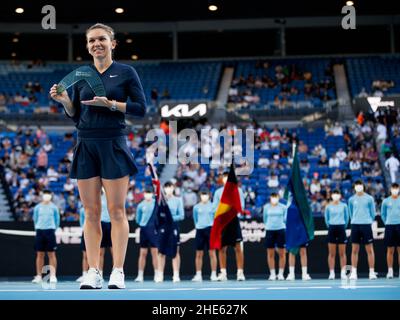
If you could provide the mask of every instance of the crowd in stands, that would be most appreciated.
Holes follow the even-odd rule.
[[[53,201],[60,209],[64,221],[77,221],[79,217],[79,210],[82,205],[80,201],[76,180],[67,178],[73,156],[73,146],[75,142],[73,135],[67,132],[64,136],[48,135],[45,130],[38,126],[35,130],[22,126],[16,129],[15,135],[10,136],[2,134],[1,142],[0,163],[4,173],[5,179],[11,191],[13,198],[13,206],[15,210],[15,218],[20,221],[31,221],[33,212],[33,208],[41,199],[41,192],[47,188],[53,191]],[[133,220],[136,206],[143,198],[144,181],[137,181],[131,179],[128,193],[126,206],[128,217]],[[144,148],[144,132],[130,132],[128,139],[129,147],[133,153]],[[49,161],[57,151],[57,148],[65,149],[67,145],[66,152],[54,161]],[[138,153],[136,158],[138,165],[145,166],[145,158]]]
[[[256,76],[252,73],[248,74],[241,74],[233,79],[229,92],[228,102],[233,103],[242,108],[246,108],[250,105],[255,104],[271,102],[273,106],[279,109],[285,109],[291,102],[296,100],[299,94],[305,100],[309,100],[316,97],[325,102],[333,99],[332,90],[334,86],[331,69],[328,67],[325,72],[326,78],[318,81],[314,79],[311,71],[302,69],[294,63],[289,65],[283,64],[279,64],[274,66],[268,61],[258,60],[255,64],[255,70],[261,70],[261,73],[258,71]],[[265,101],[260,96],[262,89],[273,90],[276,94],[272,101]]]

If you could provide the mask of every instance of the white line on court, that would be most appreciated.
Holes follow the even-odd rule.
[[[301,289],[299,290],[306,289],[331,289],[334,287],[328,286],[324,286],[326,287],[321,286],[317,286],[313,287],[307,286],[309,287],[303,286],[305,287],[268,287],[264,289],[269,290],[287,290],[296,289],[294,290]]]

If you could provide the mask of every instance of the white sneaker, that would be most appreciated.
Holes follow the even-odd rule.
[[[335,274],[334,273],[330,273],[328,279],[329,280],[334,280],[335,278]]]
[[[76,282],[82,282],[83,281],[85,276],[87,273],[84,273],[86,274],[82,274],[77,280],[76,278]]]
[[[139,276],[139,274],[135,279],[134,281],[137,282],[143,282],[144,280],[143,276]]]
[[[33,278],[32,283],[41,283],[42,281],[42,277],[41,275],[37,275]]]
[[[312,279],[311,278],[309,274],[303,274],[302,277],[303,282],[304,281],[308,281]]]
[[[347,274],[345,273],[341,273],[341,280],[347,280],[348,278]]]
[[[225,273],[220,273],[217,278],[218,278],[218,281],[225,281],[229,280],[227,278],[227,274]]]
[[[377,275],[376,272],[370,272],[369,275],[369,279],[372,280],[376,280],[377,279]]]
[[[286,279],[288,281],[294,281],[295,279],[295,274],[293,273],[289,273]]]
[[[218,276],[216,274],[212,274],[210,277],[210,281],[218,281]]]
[[[103,280],[98,270],[93,268],[91,268],[86,275],[80,285],[80,289],[101,289],[103,284]]]
[[[123,271],[115,269],[114,268],[110,276],[110,278],[108,284],[108,288],[111,289],[125,289],[124,275]]]
[[[393,279],[394,277],[393,273],[392,272],[388,272],[386,276],[387,279]]]
[[[237,281],[245,281],[245,278],[244,273],[240,272],[241,273],[237,273]]]
[[[276,275],[273,275],[271,273],[268,279],[270,281],[275,281],[277,279]]]
[[[180,277],[178,276],[173,276],[173,277],[172,281],[175,283],[180,282]]]
[[[50,276],[50,283],[57,283],[57,279],[56,276]]]
[[[350,280],[357,280],[358,278],[357,273],[353,272],[351,272],[349,279]]]
[[[281,281],[285,280],[284,275],[282,274],[278,274],[277,279],[279,280],[277,281]]]
[[[193,282],[202,282],[202,275],[198,274],[196,274],[192,279]]]

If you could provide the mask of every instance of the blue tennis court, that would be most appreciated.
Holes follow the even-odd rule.
[[[126,281],[127,290],[113,290],[105,289],[93,291],[79,290],[79,284],[73,281],[59,281],[54,289],[44,289],[41,285],[33,284],[28,281],[0,281],[0,300],[133,300],[238,300],[373,300],[400,300],[400,278],[390,279],[390,280],[384,278],[373,281],[362,279],[352,282],[337,280],[313,280],[304,282],[300,280],[292,281],[272,282],[264,280],[248,280],[244,282],[238,282],[233,280],[225,282],[214,282],[204,281],[200,283],[194,283],[190,281],[183,281],[179,283],[168,281],[159,284],[149,281],[142,283],[136,283],[132,281]]]

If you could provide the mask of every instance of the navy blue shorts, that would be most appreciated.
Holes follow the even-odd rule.
[[[102,233],[101,248],[107,248],[112,247],[111,232],[111,222],[103,222],[102,220],[101,225],[102,229]]]
[[[137,174],[138,170],[135,164],[134,158],[126,143],[126,136],[118,136],[120,137],[104,138],[86,138],[78,137],[77,142],[74,148],[74,154],[69,177],[76,179],[86,179],[98,176],[107,179],[115,179],[123,177],[127,175],[132,175]]]
[[[386,225],[385,229],[384,242],[386,246],[391,247],[400,247],[400,224],[395,224],[397,225]]]
[[[196,229],[195,244],[196,250],[199,251],[205,251],[209,250],[210,246],[210,241],[211,227],[205,227],[207,228],[200,229]]]
[[[158,247],[158,234],[156,229],[152,226],[146,226],[144,227],[140,227],[140,247],[143,248],[149,248],[149,247],[153,248]]]
[[[103,248],[108,248],[112,247],[111,232],[111,222],[103,222],[102,220],[101,224],[102,232],[102,238],[100,247]],[[84,236],[82,232],[81,242],[80,247],[82,251],[86,251]]]
[[[285,248],[286,246],[285,233],[285,229],[282,229],[278,230],[266,230],[266,233],[264,247],[268,249],[275,248],[275,247],[280,248]]]
[[[351,239],[352,243],[361,244],[367,245],[373,242],[372,226],[369,224],[353,224],[351,227]]]
[[[53,252],[58,249],[57,248],[56,238],[54,229],[38,229],[37,231],[36,229],[36,234],[34,247],[35,251],[42,252]]]
[[[330,225],[328,229],[328,243],[337,244],[346,244],[348,241],[346,235],[345,225]]]
[[[222,233],[221,243],[222,247],[227,246],[236,246],[236,244],[243,241],[241,229],[240,224],[238,217],[235,217],[224,229]]]

